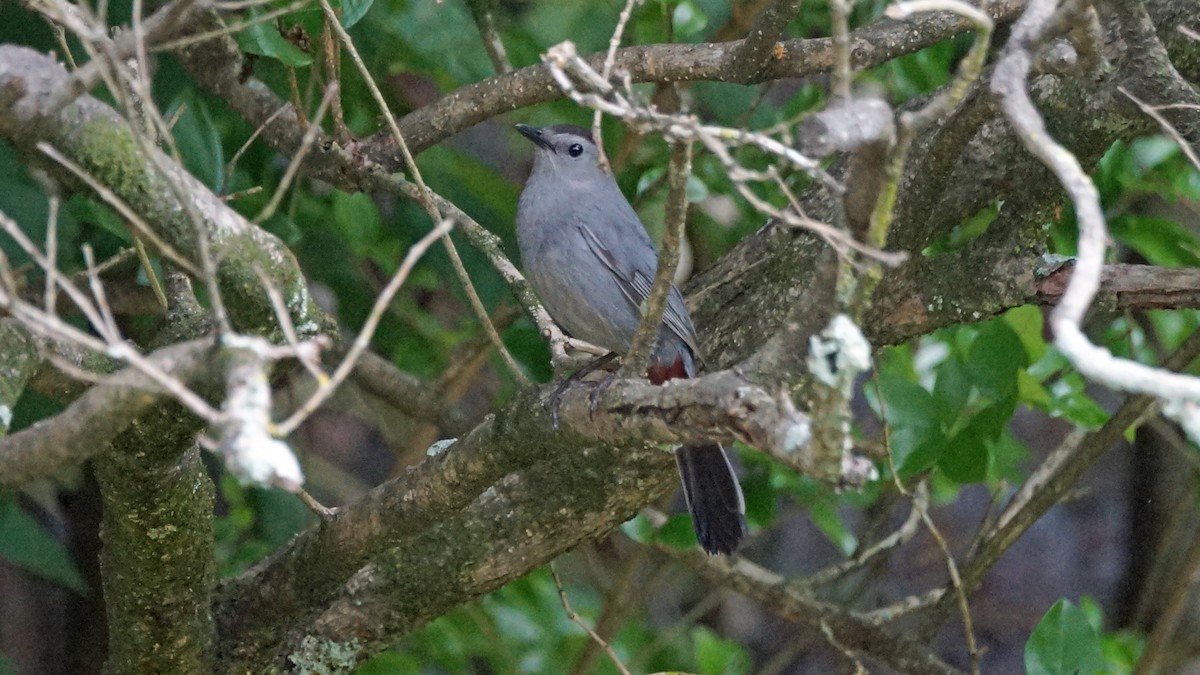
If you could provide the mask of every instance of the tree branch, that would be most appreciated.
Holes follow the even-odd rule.
[[[186,171],[160,153],[156,162],[147,162],[127,121],[96,99],[84,95],[63,108],[49,108],[47,104],[66,84],[70,74],[51,58],[24,47],[0,45],[0,135],[66,185],[79,186],[79,180],[62,166],[40,160],[37,143],[46,142],[108,186],[169,244],[195,263],[199,258],[195,227],[170,184],[179,184],[206,225],[204,236],[216,262],[219,287],[236,313],[230,316],[237,328],[258,331],[275,324],[274,313],[266,293],[261,289],[255,269],[266,270],[284,297],[293,322],[304,338],[334,327],[312,301],[294,257],[276,237],[250,224]],[[155,170],[154,166],[170,166],[170,176]]]

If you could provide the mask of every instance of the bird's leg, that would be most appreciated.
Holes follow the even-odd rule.
[[[585,365],[573,374],[563,380],[548,399],[546,405],[550,413],[553,428],[557,429],[559,425],[559,407],[563,397],[572,384],[594,372],[605,367],[618,356],[616,352],[610,352],[597,358]]]
[[[589,420],[592,419],[594,412],[597,408],[601,397],[613,383],[620,373],[615,369],[606,375],[593,389],[589,395]]]

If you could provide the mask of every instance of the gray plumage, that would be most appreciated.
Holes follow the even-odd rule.
[[[537,146],[533,168],[519,200],[517,215],[517,237],[527,278],[550,314],[569,335],[624,355],[636,329],[657,268],[657,253],[641,222],[610,173],[599,167],[597,149],[588,131],[572,125],[558,125],[540,129],[518,124],[517,129]],[[732,553],[745,534],[744,505],[739,484],[720,445],[682,446],[676,453],[685,493],[700,543],[709,553]],[[694,327],[680,292],[672,285],[651,357],[650,379],[657,384],[674,377],[695,377],[700,359]]]

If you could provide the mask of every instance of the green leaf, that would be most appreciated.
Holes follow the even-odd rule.
[[[963,411],[970,399],[972,383],[966,364],[958,358],[951,356],[937,366],[933,394],[939,406],[941,419],[948,426],[952,426]]]
[[[223,189],[225,175],[225,161],[221,138],[210,112],[204,102],[198,97],[188,92],[174,101],[165,113],[165,117],[172,118],[182,108],[172,132],[186,167],[191,174],[219,194]]]
[[[1002,202],[998,200],[985,206],[978,212],[968,217],[949,231],[942,234],[923,250],[922,254],[927,257],[933,257],[958,250],[983,234],[1000,213]]]
[[[913,447],[912,451],[903,457],[897,456],[900,473],[905,476],[910,476],[925,470],[939,461],[948,449],[947,440],[942,434],[924,440]],[[898,442],[904,439],[905,435],[903,431],[892,435],[892,447],[894,452]]]
[[[709,629],[702,626],[698,626],[691,631],[694,642],[695,658],[700,673],[709,674],[721,674],[745,672],[748,660],[741,646],[735,642],[721,638]]]
[[[973,383],[980,392],[992,399],[997,401],[1015,397],[1017,390],[1017,372],[1029,364],[1029,356],[1016,332],[1004,320],[992,320],[985,324],[972,344],[967,361],[967,366]]]
[[[1028,675],[1092,675],[1103,669],[1104,665],[1099,636],[1083,611],[1067,600],[1059,600],[1044,616],[1032,633],[1025,647],[1025,667]]]
[[[677,549],[687,549],[694,548],[698,545],[690,515],[684,513],[671,516],[665,524],[656,531],[655,540]]]
[[[640,543],[647,543],[653,541],[656,531],[656,529],[650,521],[644,516],[640,514],[620,525],[620,530],[633,540]]]
[[[1116,239],[1132,247],[1148,259],[1150,263],[1165,266],[1193,266],[1200,265],[1200,241],[1186,228],[1171,219],[1147,216],[1124,215],[1112,221],[1112,233]]]
[[[332,200],[334,221],[337,225],[345,240],[354,252],[360,255],[367,255],[371,253],[382,232],[381,218],[377,206],[369,195],[363,192],[348,194],[336,189],[332,194]]]
[[[311,56],[301,50],[282,36],[276,26],[271,21],[260,21],[249,26],[241,31],[237,36],[237,44],[242,51],[261,56],[276,59],[286,66],[293,68],[307,66],[313,62]],[[257,17],[261,14],[253,8],[250,12],[252,19]]]
[[[22,510],[13,497],[0,497],[0,557],[33,574],[82,594],[86,592],[86,586],[64,546],[41,528],[35,520]]]
[[[375,0],[341,0],[341,11],[339,20],[343,27],[349,28],[363,18],[371,7]]]
[[[1028,363],[1032,363],[1042,358],[1048,348],[1043,335],[1044,325],[1042,308],[1032,305],[1024,305],[1005,312],[1001,319],[1014,330],[1021,342],[1027,354]]]
[[[771,485],[771,474],[769,470],[765,470],[759,465],[748,465],[746,473],[741,479],[746,508],[746,517],[749,524],[753,526],[768,526],[775,518],[779,501],[777,490]]]
[[[8,658],[0,654],[0,675],[17,675],[16,668]]]
[[[1014,411],[1013,403],[988,405],[972,417],[969,423],[948,442],[946,450],[938,461],[938,465],[948,478],[960,483],[982,482],[987,477],[990,467],[990,448],[1007,426]]]
[[[814,523],[844,555],[850,555],[857,549],[858,541],[854,534],[847,528],[838,511],[836,503],[830,500],[823,500],[810,505],[809,513]]]
[[[1017,393],[1017,400],[1022,403],[1028,404],[1044,410],[1052,404],[1052,398],[1050,394],[1040,382],[1030,374],[1028,370],[1023,370],[1018,372],[1017,380],[1018,384]]]
[[[880,376],[880,390],[887,423],[892,429],[890,440],[890,449],[897,464],[906,475],[920,471],[935,463],[945,448],[945,438],[941,423],[942,417],[942,407],[936,399],[920,385],[897,374],[885,374]]]
[[[132,243],[132,234],[124,219],[107,205],[77,194],[71,197],[67,204],[67,209],[79,219],[95,224],[127,243]]]

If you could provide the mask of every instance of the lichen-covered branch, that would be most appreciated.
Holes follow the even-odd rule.
[[[31,335],[16,322],[9,319],[0,319],[0,439],[6,435],[12,422],[14,408],[29,380],[36,371],[41,360],[36,342]]]
[[[94,463],[103,501],[101,570],[109,637],[107,671],[117,673],[211,673],[212,639],[211,593],[215,578],[213,519],[214,488],[201,459],[196,437],[202,423],[175,403],[159,406],[114,438],[111,449]]]
[[[177,183],[191,200],[190,207],[201,216],[210,253],[218,263],[218,282],[236,328],[254,332],[269,331],[276,321],[267,295],[260,287],[256,269],[266,270],[282,293],[293,323],[302,336],[311,336],[328,328],[326,318],[313,303],[294,257],[276,237],[249,223],[195,178],[162,154],[155,163],[148,163],[129,123],[101,101],[83,95],[61,109],[47,106],[67,82],[70,74],[50,57],[21,46],[0,45],[0,135],[67,185],[76,186],[79,181],[64,167],[40,158],[38,143],[47,143],[112,190],[150,225],[161,238],[194,261],[199,260],[196,228],[170,186]],[[170,166],[171,175],[160,173],[154,166]]]

